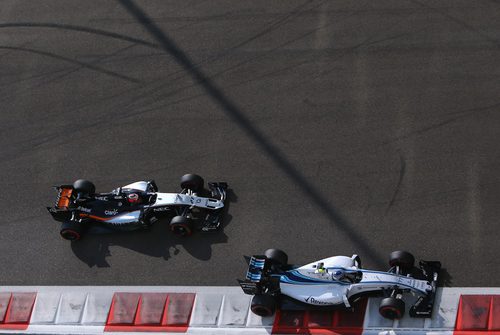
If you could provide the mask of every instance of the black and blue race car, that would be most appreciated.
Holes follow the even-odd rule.
[[[96,193],[94,184],[87,180],[81,179],[76,181],[72,184],[56,186],[57,194],[55,205],[47,208],[54,219],[62,223],[60,233],[63,238],[69,240],[79,240],[85,232],[91,230],[101,232],[146,230],[161,217],[171,217],[170,228],[175,234],[186,236],[191,235],[196,228],[204,232],[214,231],[220,229],[226,197],[227,183],[223,182],[208,182],[208,189],[204,188],[204,179],[197,174],[186,174],[181,179],[180,186],[181,190],[177,193],[160,193],[156,184],[153,180],[135,182],[115,189],[107,193]]]

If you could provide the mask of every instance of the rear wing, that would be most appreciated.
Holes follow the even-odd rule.
[[[431,316],[435,299],[436,290],[439,274],[441,267],[441,263],[438,261],[420,261],[419,263],[421,271],[426,280],[431,284],[432,288],[431,292],[424,296],[420,296],[414,305],[410,307],[409,316],[414,317],[430,318]]]
[[[52,216],[55,220],[63,222],[71,217],[71,212],[68,210],[70,206],[74,191],[72,185],[61,185],[59,186],[54,186],[54,188],[57,192],[55,203],[53,207],[47,207],[47,209]]]
[[[67,209],[69,206],[74,189],[71,185],[63,185],[59,186],[54,186],[54,187],[58,192],[57,197],[56,195],[55,208],[58,209]]]
[[[271,276],[271,262],[265,256],[257,255],[259,256],[253,255],[249,260],[249,264],[247,272],[244,280],[238,280],[241,287],[245,294],[254,295],[261,294],[270,290],[276,290],[279,286],[279,279],[275,277]]]
[[[253,256],[250,258],[248,270],[246,276],[246,280],[253,282],[260,282],[263,276],[264,269],[266,268],[266,264],[267,258],[263,257],[261,258],[258,256]]]

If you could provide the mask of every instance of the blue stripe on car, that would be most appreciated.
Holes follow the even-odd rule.
[[[348,286],[353,284],[331,279],[327,280],[323,280],[309,277],[302,274],[296,270],[288,271],[284,275],[279,275],[281,284],[282,283],[298,285],[323,285],[327,284],[340,285]],[[393,282],[381,281],[366,281],[361,284],[394,284]],[[401,283],[398,283],[398,285],[407,287],[421,292],[426,293],[426,290],[421,290],[415,287]],[[359,270],[365,272],[386,274],[388,272],[372,271]],[[332,267],[327,269],[333,269]]]

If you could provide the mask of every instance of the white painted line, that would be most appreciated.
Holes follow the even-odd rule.
[[[218,319],[221,308],[224,295],[223,294],[207,293],[200,293],[196,295],[190,325],[195,326],[216,327],[218,323]]]
[[[31,319],[31,323],[42,324],[51,324],[55,323],[55,319],[59,304],[60,304],[61,296],[60,294],[49,292],[39,292],[37,295]]]
[[[78,324],[80,323],[83,310],[87,296],[87,292],[76,291],[74,292],[67,292],[63,294],[56,318],[56,324]]]
[[[94,292],[88,293],[88,299],[84,313],[82,319],[82,324],[89,325],[104,325],[106,322],[108,313],[111,305],[112,299],[114,292],[110,291],[105,292],[101,292],[98,294]]]
[[[246,325],[246,321],[250,304],[251,296],[243,294],[226,294],[223,301],[221,314],[219,323],[219,327],[243,327]]]

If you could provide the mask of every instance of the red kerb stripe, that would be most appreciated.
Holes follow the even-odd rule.
[[[273,334],[333,334],[356,335],[361,335],[363,331],[363,325],[367,302],[367,299],[362,299],[353,306],[354,312],[343,310],[309,310],[305,311],[285,310],[281,310],[277,311],[272,331]]]
[[[454,334],[457,335],[500,335],[500,295],[461,295],[458,308],[457,317]]]
[[[25,330],[29,325],[30,320],[36,296],[36,293],[14,292],[16,293],[0,293],[0,329]]]
[[[186,332],[188,328],[194,301],[195,293],[115,293],[112,301],[105,328],[105,331],[116,332]]]

